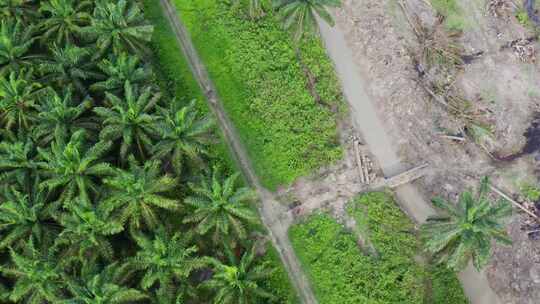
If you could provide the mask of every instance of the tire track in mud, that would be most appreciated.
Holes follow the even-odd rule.
[[[248,182],[258,193],[262,203],[259,209],[259,213],[273,243],[276,248],[293,284],[297,291],[302,303],[309,304],[316,304],[317,300],[294,252],[288,236],[288,229],[292,223],[292,219],[281,204],[275,199],[273,194],[262,186],[254,171],[247,153],[243,146],[233,125],[223,108],[216,90],[201,60],[198,55],[187,30],[183,24],[179,15],[173,4],[166,0],[159,0],[165,16],[169,22],[183,53],[188,61],[191,70],[208,101],[209,107],[215,116],[222,131],[232,154]]]

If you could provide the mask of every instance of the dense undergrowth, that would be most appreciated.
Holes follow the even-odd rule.
[[[269,11],[266,16],[256,21],[251,20],[225,2],[209,0],[174,0],[175,4],[189,30],[195,45],[217,87],[218,93],[242,140],[264,185],[272,189],[279,185],[289,183],[299,176],[307,174],[314,169],[338,159],[341,155],[336,128],[336,114],[330,109],[335,108],[340,112],[342,101],[339,88],[331,65],[318,39],[312,38],[301,43],[302,58],[317,80],[316,89],[321,98],[321,104],[316,103],[307,86],[308,81],[297,59],[294,46],[289,33],[283,30],[279,20]]]
[[[377,255],[366,255],[361,251],[353,234],[345,230],[343,226],[327,214],[319,214],[312,216],[302,223],[293,226],[289,232],[293,246],[312,283],[320,304],[341,303],[366,303],[371,304],[406,303],[463,304],[467,302],[456,276],[445,268],[424,267],[415,261],[415,256],[419,251],[419,246],[412,223],[395,205],[391,197],[384,193],[369,193],[360,197],[349,205],[348,213],[355,218],[360,228],[377,251]],[[432,286],[431,290],[426,286]]]
[[[264,258],[256,255],[257,243],[251,235],[263,233],[255,210],[256,196],[237,178],[224,145],[220,142],[199,91],[159,11],[159,2],[145,1],[146,19],[137,2],[122,0],[104,1],[14,1],[0,7],[0,266],[0,303],[223,303],[225,299],[246,299],[260,303],[294,303],[294,293],[278,257],[272,247]],[[154,51],[147,48],[152,39]]]

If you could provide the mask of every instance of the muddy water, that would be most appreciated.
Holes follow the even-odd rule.
[[[365,80],[362,75],[365,75],[355,63],[352,53],[346,42],[343,32],[337,26],[333,28],[320,21],[321,34],[329,55],[333,61],[346,98],[350,106],[352,119],[365,142],[381,167],[384,174],[388,177],[404,171],[406,167],[397,156],[396,147],[386,131],[383,123],[378,115],[375,107],[365,88]],[[500,300],[490,287],[485,275],[476,271],[470,266],[459,274],[464,289],[472,304],[499,304]],[[435,214],[434,210],[424,199],[415,186],[409,184],[396,188],[396,195],[399,202],[412,219],[420,223],[424,222],[428,216]]]

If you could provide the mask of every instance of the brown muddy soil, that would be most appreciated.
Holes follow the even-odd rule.
[[[455,141],[442,135],[461,135],[462,123],[448,115],[444,109],[430,98],[418,82],[418,73],[413,63],[414,52],[418,45],[415,35],[397,0],[343,0],[343,7],[336,12],[336,23],[346,34],[347,42],[353,50],[356,63],[362,68],[369,84],[367,89],[395,142],[399,144],[401,157],[409,161],[410,165],[428,162],[432,170],[422,181],[421,188],[428,198],[435,194],[453,196],[467,186],[474,186],[483,175],[491,175],[499,186],[509,193],[516,193],[521,180],[534,178],[536,148],[528,144],[524,136],[540,109],[540,66],[537,60],[520,57],[515,48],[509,47],[513,41],[530,38],[534,33],[531,27],[524,27],[515,19],[516,7],[512,5],[496,14],[488,11],[488,0],[459,0],[465,22],[464,32],[459,41],[466,54],[484,53],[464,66],[456,76],[456,85],[466,98],[472,101],[475,108],[481,109],[485,119],[493,127],[493,138],[482,148],[468,138],[464,141]],[[508,231],[515,244],[509,247],[496,247],[493,261],[487,270],[491,285],[505,303],[540,303],[540,241],[531,241],[521,229],[523,215],[517,215],[508,223]],[[426,0],[406,0],[406,5],[428,26],[436,21],[434,12]],[[502,157],[519,153],[524,149],[531,153],[511,162],[497,162],[486,151],[493,155]],[[532,41],[529,47],[536,51],[540,46],[537,41]],[[516,1],[519,7],[522,1]]]

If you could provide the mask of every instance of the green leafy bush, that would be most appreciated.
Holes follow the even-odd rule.
[[[423,303],[425,299],[434,304],[468,304],[454,273],[442,267],[425,267],[415,260],[420,251],[419,243],[415,235],[414,226],[395,204],[390,194],[376,192],[363,195],[353,201],[348,207],[348,213],[356,219],[360,229],[374,246],[377,252],[376,256],[365,255],[358,246],[354,235],[347,231],[329,215],[323,214],[314,215],[302,223],[292,227],[289,232],[293,246],[311,281],[320,304],[346,303]],[[432,285],[432,290],[426,287]]]
[[[439,14],[445,17],[445,23],[448,28],[452,30],[464,30],[467,26],[467,21],[464,16],[464,12],[463,11],[456,0],[431,0],[432,6],[437,12]]]
[[[208,0],[175,0],[174,2],[189,30],[195,45],[213,80],[226,110],[234,123],[264,185],[272,189],[281,184],[290,183],[297,177],[308,173],[322,165],[341,158],[341,149],[337,140],[336,115],[328,107],[317,104],[307,88],[307,80],[297,59],[290,34],[283,30],[279,20],[270,12],[256,22],[241,17],[230,5],[220,1]],[[339,108],[342,101],[339,88],[331,65],[320,42],[316,39],[302,42],[303,59],[310,68],[318,82],[316,88],[323,101]]]

